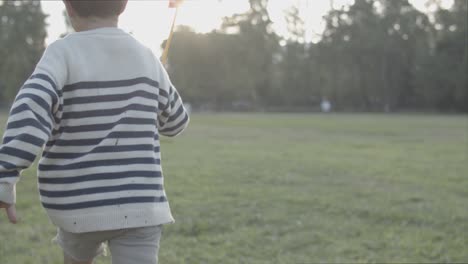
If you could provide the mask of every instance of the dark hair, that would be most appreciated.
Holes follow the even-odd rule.
[[[66,0],[72,7],[79,17],[89,17],[91,16],[102,17],[119,16],[124,10],[125,5],[127,0]]]

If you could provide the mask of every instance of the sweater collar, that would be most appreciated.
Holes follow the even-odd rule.
[[[95,29],[78,32],[74,32],[69,34],[70,35],[84,35],[103,34],[107,35],[110,34],[120,34],[125,33],[122,29],[115,27],[100,27],[102,28],[97,28]]]

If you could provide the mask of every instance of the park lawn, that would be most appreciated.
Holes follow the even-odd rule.
[[[163,139],[162,146],[166,189],[177,223],[166,226],[161,244],[160,264],[202,263],[306,263],[329,262],[335,263],[378,262],[468,262],[468,116],[423,115],[334,114],[194,114],[189,129],[176,139]],[[34,169],[29,169],[18,185],[18,209],[22,222],[15,226],[7,224],[3,214],[0,218],[0,264],[61,263],[61,251],[50,242],[55,232],[39,203]],[[110,257],[100,257],[96,264],[110,264]]]

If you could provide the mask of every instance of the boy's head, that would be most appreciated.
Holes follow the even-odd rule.
[[[77,32],[102,27],[117,27],[118,17],[125,9],[128,0],[63,0],[72,26]]]
[[[69,16],[77,16],[83,18],[94,17],[103,18],[118,17],[124,10],[126,6],[128,0],[64,0],[66,5]]]

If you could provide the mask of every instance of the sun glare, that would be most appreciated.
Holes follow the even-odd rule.
[[[206,0],[202,1],[185,1],[179,11],[178,24],[190,25],[195,31],[204,33],[212,31],[214,28],[218,28],[222,22],[222,17],[228,16],[237,13],[241,13],[248,10],[249,6],[247,1],[231,0],[227,1],[211,0]]]
[[[128,5],[126,10],[120,19],[120,26],[125,30],[131,33],[141,41],[147,45],[157,53],[161,53],[160,46],[161,42],[168,37],[171,25],[175,12],[175,8],[168,8],[168,1],[129,1]],[[176,23],[176,25],[188,25],[197,32],[204,33],[209,32],[221,25],[222,21],[222,17],[231,15],[237,13],[248,11],[249,6],[247,1],[231,0],[226,0],[222,1],[216,0],[200,0],[198,1],[186,1],[180,6]]]
[[[175,9],[168,7],[168,1],[164,0],[158,1],[144,1],[130,0],[126,10],[120,18],[120,27],[132,34],[159,55],[161,51],[160,46],[163,40],[168,37]],[[206,33],[220,26],[222,22],[222,18],[233,14],[246,12],[249,8],[249,0],[186,0],[180,7],[177,20],[177,25],[188,25],[197,32]],[[270,0],[268,9],[276,32],[281,35],[288,37],[286,22],[284,16],[285,10],[293,5],[298,6],[306,28],[305,37],[306,41],[314,40],[319,36],[325,25],[322,18],[330,8],[330,0]],[[48,27],[48,36],[45,42],[48,44],[59,38],[61,34],[65,33],[65,24],[63,14],[64,6],[62,1],[48,1],[42,0],[42,5],[45,13],[49,15],[47,19]],[[354,0],[333,0],[334,7],[339,8],[345,4],[350,4]],[[424,0],[410,0],[420,11],[425,9]],[[443,0],[444,7],[450,7],[454,0]]]

